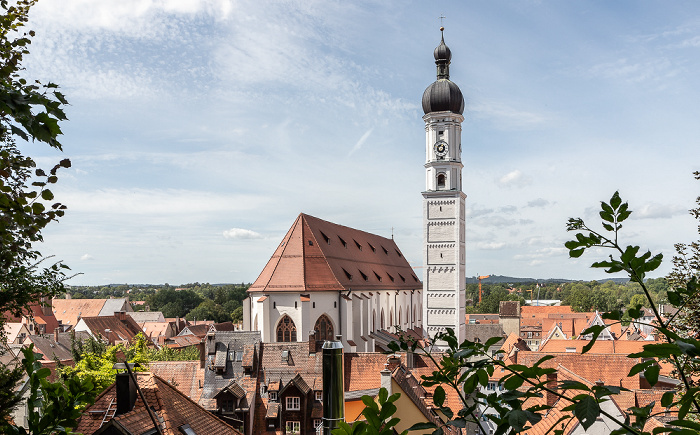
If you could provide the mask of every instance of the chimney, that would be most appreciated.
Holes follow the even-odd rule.
[[[386,389],[389,395],[389,397],[392,393],[392,387],[391,372],[388,368],[388,364],[385,364],[385,368],[380,372],[381,378],[381,387]]]
[[[308,345],[308,350],[310,355],[316,353],[316,335],[315,331],[311,331],[309,334]]]
[[[114,316],[119,320],[123,322],[126,321],[126,317],[127,315],[125,311],[118,311],[114,313]]]
[[[337,335],[335,340],[328,340],[324,342],[322,349],[322,370],[323,388],[322,392],[323,414],[323,435],[331,435],[331,431],[339,427],[339,422],[344,420],[344,387],[343,346],[340,340],[341,336]]]
[[[54,340],[57,344],[58,342],[59,336],[59,332],[60,328],[55,328],[53,332],[54,338]]]
[[[202,340],[197,346],[199,351],[200,363],[200,368],[205,368],[206,364],[206,346],[204,342]]]
[[[409,348],[406,354],[406,366],[408,369],[412,369],[415,367],[415,363],[414,359],[415,357],[415,353]]]
[[[117,406],[116,415],[124,414],[132,410],[136,401],[137,389],[128,373],[117,373],[116,378],[116,398]]]
[[[557,390],[557,373],[556,372],[545,375],[547,376],[547,380],[546,387],[552,390]],[[559,397],[551,392],[546,390],[546,400],[548,406],[553,406],[557,401]]]

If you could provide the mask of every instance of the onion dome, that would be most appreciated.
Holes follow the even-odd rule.
[[[434,53],[435,62],[437,67],[437,80],[429,86],[424,92],[422,99],[422,106],[425,114],[432,112],[450,111],[454,113],[462,114],[464,110],[464,99],[460,89],[456,84],[449,80],[449,67],[451,60],[451,52],[445,43],[443,34],[439,45],[435,48]],[[445,29],[441,27],[441,32]]]

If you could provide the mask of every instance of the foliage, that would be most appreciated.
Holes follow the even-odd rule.
[[[49,186],[57,182],[57,169],[70,167],[70,160],[63,159],[48,172],[37,168],[34,160],[21,154],[13,138],[43,142],[56,149],[63,149],[57,137],[62,133],[58,123],[66,119],[63,109],[67,102],[54,83],[43,85],[39,81],[28,80],[21,75],[23,57],[29,53],[28,47],[35,32],[21,32],[27,22],[30,8],[35,4],[35,0],[20,0],[11,3],[6,0],[0,0],[0,6],[3,11],[0,15],[0,312],[8,311],[15,316],[20,316],[32,303],[36,303],[43,297],[51,297],[63,291],[64,272],[67,267],[60,262],[42,266],[42,261],[46,259],[33,245],[42,241],[41,231],[51,222],[63,216],[66,207],[55,200]],[[5,321],[0,315],[0,325]]]
[[[40,354],[35,354],[32,345],[22,350],[24,356],[22,364],[28,377],[29,395],[27,400],[28,414],[28,428],[20,427],[3,421],[4,427],[0,426],[2,433],[10,435],[64,435],[72,434],[84,408],[93,403],[96,395],[94,387],[90,380],[85,380],[74,377],[65,377],[62,382],[52,382],[48,380],[51,371],[47,368],[43,368],[39,362]]]
[[[74,359],[75,363],[74,367],[66,366],[61,368],[58,373],[62,378],[71,377],[76,377],[83,380],[89,380],[93,382],[97,391],[101,392],[114,382],[116,371],[113,367],[114,363],[126,361],[137,363],[142,366],[134,370],[141,371],[147,370],[150,362],[155,361],[182,361],[199,359],[199,350],[195,347],[190,347],[182,350],[178,350],[166,347],[155,348],[146,336],[139,333],[128,347],[122,344],[108,346],[95,339],[83,341],[80,345],[78,340],[74,340],[73,348],[78,354]]]
[[[500,337],[491,338],[484,343],[465,341],[459,344],[453,330],[449,329],[433,338],[447,348],[439,356],[432,354],[411,338],[404,337],[401,343],[391,343],[392,351],[407,350],[424,352],[438,368],[430,376],[422,376],[424,387],[434,387],[433,403],[447,419],[440,428],[429,422],[411,428],[415,430],[433,428],[435,435],[442,435],[449,427],[460,428],[476,425],[481,433],[490,433],[484,426],[488,422],[496,427],[495,435],[525,432],[548,416],[554,421],[547,423],[550,433],[560,434],[573,424],[580,423],[584,431],[589,429],[599,416],[605,416],[618,427],[612,434],[633,433],[642,435],[645,423],[652,415],[653,404],[630,408],[623,421],[606,411],[604,403],[626,389],[613,385],[587,385],[576,381],[547,379],[557,370],[544,364],[554,356],[545,356],[530,367],[503,361],[502,351],[492,354],[489,348],[499,341]],[[664,319],[659,314],[651,291],[645,280],[646,274],[658,268],[663,256],[640,251],[638,246],[623,246],[619,244],[619,231],[631,212],[616,192],[608,203],[602,201],[600,215],[604,232],[593,230],[581,219],[570,219],[567,226],[568,231],[576,231],[575,239],[565,243],[571,257],[578,258],[588,249],[610,249],[612,253],[604,260],[593,263],[592,267],[605,269],[607,273],[626,272],[632,284],[638,287],[657,317],[655,327],[664,340],[644,345],[643,351],[628,356],[642,361],[634,366],[628,376],[638,376],[641,372],[652,387],[657,384],[660,372],[659,359],[668,359],[674,366],[684,389],[680,392],[669,390],[662,397],[661,406],[677,411],[667,427],[654,429],[654,435],[664,432],[681,433],[696,433],[700,431],[698,396],[700,389],[689,380],[687,362],[700,359],[700,341],[688,335],[683,337],[669,328],[672,319]],[[682,285],[667,289],[657,286],[657,292],[666,291],[670,304],[682,308],[697,295],[697,267]],[[626,309],[620,309],[604,314],[603,318],[619,322],[625,317],[637,320],[641,314],[639,305]],[[458,411],[445,405],[445,391],[453,388],[463,404]],[[583,349],[584,354],[590,350],[604,326],[594,326],[582,332],[593,337]],[[504,388],[486,389],[489,379],[497,370],[501,376],[497,383]],[[561,406],[561,417],[554,419],[549,411],[555,406]],[[542,401],[541,397],[554,395],[555,401]]]
[[[400,393],[395,393],[390,396],[385,388],[381,388],[376,403],[373,397],[366,395],[362,397],[362,401],[366,406],[362,413],[367,421],[355,421],[352,426],[342,421],[339,422],[339,428],[333,430],[332,435],[394,435],[395,431],[395,427],[399,420],[398,418],[391,418],[397,409],[394,403],[400,396]],[[399,435],[406,435],[408,431],[403,431]]]

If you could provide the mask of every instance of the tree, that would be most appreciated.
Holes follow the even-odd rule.
[[[70,160],[64,159],[47,172],[37,168],[34,160],[21,154],[14,139],[43,142],[54,148],[61,150],[62,146],[58,139],[61,134],[59,122],[66,119],[63,107],[67,102],[54,83],[43,85],[35,80],[28,80],[22,76],[22,60],[29,52],[28,48],[34,31],[22,32],[27,21],[30,8],[35,4],[35,0],[19,0],[11,4],[6,0],[0,0],[0,6],[4,12],[0,16],[0,312],[8,311],[11,315],[18,316],[43,297],[51,297],[62,292],[66,266],[61,263],[44,264],[45,257],[34,248],[34,244],[43,240],[41,232],[48,224],[63,216],[66,206],[54,201],[54,196],[48,186],[57,182],[57,169],[70,167]],[[5,322],[4,317],[0,315],[0,326]]]
[[[39,358],[41,354],[35,354],[32,345],[22,350],[24,356],[22,365],[28,377],[29,396],[26,402],[28,407],[27,428],[17,426],[5,420],[0,421],[0,433],[11,435],[68,435],[73,433],[72,429],[76,428],[83,409],[93,403],[96,395],[94,387],[90,380],[73,377],[67,377],[61,382],[52,382],[47,379],[51,373],[48,368],[42,368]]]
[[[391,343],[390,347],[396,352],[400,349],[425,352],[438,369],[431,374],[422,376],[424,387],[435,386],[433,401],[436,408],[447,420],[441,428],[429,422],[416,425],[411,429],[434,429],[433,435],[442,435],[447,426],[464,428],[469,424],[478,425],[481,433],[487,433],[482,424],[482,417],[491,420],[497,427],[495,435],[525,432],[543,419],[554,406],[534,399],[552,394],[568,405],[547,432],[559,435],[571,421],[578,420],[585,432],[602,414],[620,428],[611,431],[613,435],[626,433],[647,434],[643,429],[653,410],[654,403],[641,407],[632,407],[625,419],[618,419],[600,406],[625,389],[619,386],[595,384],[591,386],[575,381],[560,381],[554,389],[548,376],[557,370],[541,366],[554,355],[545,356],[530,367],[504,362],[498,353],[494,356],[488,349],[502,338],[494,337],[483,343],[466,341],[458,343],[453,330],[449,329],[433,338],[447,344],[448,349],[437,358],[410,337],[404,336],[401,343]],[[699,391],[689,376],[694,367],[686,363],[695,363],[700,357],[700,341],[695,339],[698,329],[693,329],[692,334],[682,335],[671,330],[674,318],[664,319],[655,307],[652,294],[645,282],[646,274],[657,269],[663,258],[661,254],[654,255],[648,251],[640,254],[639,246],[624,246],[619,243],[620,229],[631,212],[616,192],[608,203],[602,201],[600,215],[604,231],[593,230],[581,218],[569,219],[567,230],[576,232],[575,239],[565,243],[571,258],[578,258],[590,249],[608,249],[612,253],[606,260],[593,262],[592,267],[605,269],[607,273],[625,272],[640,289],[656,318],[655,328],[664,339],[663,343],[650,343],[643,346],[643,351],[629,356],[643,361],[633,366],[628,377],[643,373],[646,380],[652,387],[657,384],[660,372],[659,359],[666,359],[674,365],[683,388],[680,392],[673,390],[665,392],[660,399],[663,415],[669,409],[677,411],[677,419],[666,422],[670,426],[653,430],[655,434],[665,432],[689,434],[700,432],[700,424],[696,420],[700,416]],[[672,305],[684,309],[698,298],[698,262],[688,268],[677,286],[666,292]],[[636,306],[625,311],[617,310],[602,315],[604,319],[620,323],[625,315],[637,323],[641,313]],[[461,399],[462,408],[456,413],[445,404],[445,388],[454,389]],[[595,325],[582,332],[593,336],[582,352],[587,353],[606,326]],[[500,377],[499,383],[506,392],[486,390],[489,379],[498,369]],[[493,413],[481,413],[484,408],[493,410]],[[358,433],[374,433],[368,430]]]

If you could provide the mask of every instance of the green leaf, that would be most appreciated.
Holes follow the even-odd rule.
[[[617,210],[619,208],[622,201],[619,195],[619,191],[616,191],[612,196],[610,200],[610,205],[613,209]]]
[[[524,380],[518,376],[513,375],[507,379],[503,384],[505,389],[508,390],[514,390],[518,388],[523,384]]]
[[[435,429],[437,427],[434,423],[426,422],[418,422],[420,423],[416,423],[409,428],[408,427],[408,431],[423,430]]]
[[[662,397],[660,402],[662,406],[667,408],[668,407],[673,403],[673,400],[675,396],[675,392],[673,391],[669,391],[665,393],[664,393]]]
[[[43,200],[49,201],[53,199],[54,197],[54,196],[50,190],[46,189],[41,192],[41,196]]]
[[[508,422],[515,432],[520,432],[524,427],[528,420],[527,415],[524,411],[515,409],[509,412],[508,415]]]
[[[657,384],[660,371],[660,366],[656,364],[654,364],[650,366],[644,371],[644,375],[646,379],[652,387]]]
[[[444,387],[439,386],[434,390],[433,401],[436,406],[440,407],[443,405],[445,398],[445,392],[443,388]]]
[[[600,413],[600,407],[593,397],[589,396],[585,396],[574,405],[574,414],[586,430],[595,422]]]

